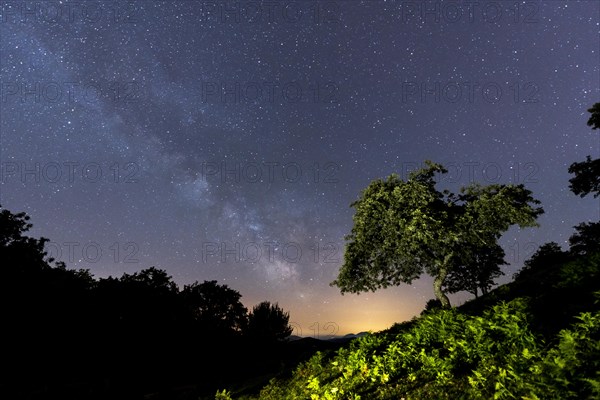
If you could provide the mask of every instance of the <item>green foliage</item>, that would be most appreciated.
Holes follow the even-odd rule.
[[[333,354],[318,354],[300,366],[290,378],[273,380],[260,392],[259,399],[403,399],[408,400],[449,399],[520,399],[524,400],[559,399],[600,399],[600,279],[600,252],[594,250],[596,228],[580,227],[571,242],[575,248],[565,252],[555,243],[548,243],[540,247],[511,284],[502,286],[476,302],[492,305],[473,313],[474,308],[442,309],[434,307],[437,300],[430,300],[428,310],[420,317],[395,326],[384,332],[363,336]],[[540,328],[549,324],[560,329],[546,330]],[[528,297],[514,297],[517,292]],[[596,296],[596,301],[589,301],[592,294]],[[534,329],[532,320],[539,324]]]
[[[545,354],[544,359],[533,368],[534,373],[530,385],[536,389],[539,398],[574,399],[595,399],[600,398],[600,312],[590,313],[585,312],[577,316],[578,322],[570,329],[559,332],[559,343]]]
[[[505,251],[497,244],[490,246],[483,246],[469,251],[461,261],[460,259],[449,273],[444,286],[448,293],[455,293],[461,291],[467,291],[477,297],[480,290],[482,294],[487,293],[494,283],[494,279],[504,274],[500,269],[500,265],[507,265],[504,259]]]
[[[391,334],[366,335],[329,357],[319,353],[298,368],[290,379],[284,380],[273,380],[260,392],[259,399],[399,399],[579,399],[596,398],[600,392],[600,313],[584,313],[578,316],[579,321],[571,329],[561,331],[558,344],[549,348],[528,328],[528,305],[525,299],[517,299],[511,302],[498,304],[480,316],[467,316],[455,310],[441,310],[424,315],[410,328],[395,335]]]
[[[230,391],[224,390],[222,391],[217,391],[216,395],[215,396],[215,400],[232,400]]]
[[[497,253],[497,241],[501,234],[514,224],[524,227],[536,225],[536,218],[544,211],[535,205],[540,204],[523,185],[491,185],[483,187],[475,184],[463,189],[459,196],[447,191],[441,192],[435,188],[434,175],[448,173],[443,166],[427,161],[425,168],[413,172],[405,182],[396,175],[391,175],[385,180],[379,179],[372,182],[361,194],[360,198],[350,205],[356,209],[353,228],[347,238],[344,259],[338,278],[331,284],[338,286],[342,292],[374,291],[392,285],[410,283],[424,273],[434,276],[434,293],[444,307],[449,307],[449,302],[442,288],[447,275],[455,271],[455,277],[465,276],[457,267],[464,266],[470,273],[473,268],[485,271],[476,282],[487,289],[496,271],[489,267],[493,262],[500,261],[498,256],[490,257],[486,262],[479,260],[477,255],[486,249],[491,254]],[[452,289],[458,291],[458,286],[465,284],[464,280],[454,278]]]

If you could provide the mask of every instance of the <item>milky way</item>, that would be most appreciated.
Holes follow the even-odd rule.
[[[447,166],[450,172],[440,185],[454,189],[469,183],[525,183],[546,209],[538,229],[510,230],[502,239],[508,262],[506,282],[538,245],[553,240],[565,246],[575,224],[600,218],[599,199],[579,199],[568,190],[568,165],[600,153],[598,134],[587,127],[587,109],[600,100],[600,3],[594,1],[454,2],[418,1],[149,1],[75,1],[0,1],[1,135],[1,204],[12,211],[27,211],[35,227],[32,234],[49,237],[49,252],[72,268],[89,268],[96,277],[118,276],[155,265],[168,271],[179,285],[213,278],[239,291],[248,308],[262,300],[276,301],[289,312],[297,333],[322,335],[383,328],[416,315],[433,295],[429,278],[381,292],[342,296],[328,284],[335,278],[343,256],[344,237],[352,227],[351,203],[371,180],[396,172],[404,177],[428,158]],[[461,293],[451,298],[458,304],[469,297]]]

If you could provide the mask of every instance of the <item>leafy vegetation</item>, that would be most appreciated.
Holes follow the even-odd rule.
[[[395,326],[386,331],[361,337],[336,352],[319,353],[298,367],[291,376],[274,379],[255,398],[267,400],[284,399],[483,399],[591,399],[600,397],[600,291],[600,251],[571,257],[551,272],[543,287],[544,291],[556,290],[583,291],[595,301],[588,301],[588,296],[579,297],[581,303],[568,305],[579,309],[552,334],[537,327],[552,320],[551,314],[542,322],[536,314],[539,293],[533,284],[544,267],[540,262],[555,248],[551,245],[543,247],[528,263],[528,267],[511,285],[503,286],[457,309],[432,309],[413,321]],[[490,297],[497,301],[493,306],[485,307]],[[497,295],[510,300],[497,300]],[[528,286],[527,294],[521,290]]]
[[[351,205],[356,208],[353,228],[348,236],[343,263],[337,279],[331,284],[339,287],[342,292],[359,292],[412,282],[425,272],[434,277],[434,294],[445,308],[451,307],[444,289],[449,274],[453,277],[446,290],[454,291],[464,289],[477,292],[478,288],[487,289],[498,274],[497,265],[504,262],[503,253],[497,242],[501,234],[514,225],[522,227],[536,226],[536,219],[543,211],[541,207],[535,207],[539,203],[523,185],[502,185],[496,184],[485,186],[474,184],[462,189],[459,195],[446,191],[440,192],[436,187],[435,175],[449,172],[441,165],[428,161],[425,167],[411,173],[406,182],[393,174],[385,180],[375,180],[362,192],[360,198]]]
[[[506,265],[504,250],[497,244],[488,247],[483,246],[478,250],[471,252],[462,263],[455,265],[449,273],[444,284],[445,290],[449,293],[456,293],[462,291],[466,291],[478,298],[479,292],[486,294],[494,284],[494,279],[505,274],[500,268],[500,265]]]

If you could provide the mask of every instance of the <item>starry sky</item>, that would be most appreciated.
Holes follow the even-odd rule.
[[[575,197],[568,189],[568,165],[589,155],[600,156],[599,134],[587,127],[587,109],[600,100],[600,2],[594,1],[311,1],[209,1],[198,0],[64,1],[0,1],[0,179],[0,203],[13,212],[27,211],[35,225],[32,235],[50,238],[49,253],[72,268],[89,268],[96,277],[118,276],[152,266],[167,270],[179,285],[214,279],[239,291],[247,308],[268,299],[290,312],[295,334],[319,336],[382,329],[418,314],[433,295],[430,278],[372,293],[343,296],[328,284],[336,277],[343,258],[344,237],[353,226],[350,204],[371,181],[395,172],[404,177],[428,159],[444,164],[450,170],[439,186],[455,190],[470,183],[524,183],[541,202],[546,212],[539,220],[541,228],[510,229],[501,240],[507,256],[505,283],[539,245],[553,240],[565,246],[575,224],[600,218],[599,199]],[[451,296],[454,305],[470,298],[466,293]]]

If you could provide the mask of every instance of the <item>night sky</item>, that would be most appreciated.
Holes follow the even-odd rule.
[[[247,308],[267,299],[289,310],[296,334],[320,336],[383,329],[418,314],[433,295],[430,278],[377,292],[343,296],[329,284],[337,275],[343,256],[344,236],[351,231],[353,210],[348,206],[371,181],[395,172],[404,177],[427,159],[442,163],[451,171],[440,186],[456,190],[467,183],[523,183],[541,200],[546,213],[539,218],[540,228],[511,229],[500,240],[507,253],[506,283],[540,244],[554,240],[565,247],[576,223],[600,219],[599,199],[577,197],[568,190],[568,165],[600,152],[599,134],[586,126],[589,108],[600,99],[600,1],[451,1],[289,1],[233,2],[190,0],[113,2],[115,1],[0,1],[1,135],[1,205],[14,212],[27,211],[34,225],[32,236],[50,237],[49,253],[72,268],[89,268],[96,277],[119,276],[153,266],[166,270],[179,285],[212,279],[239,291]],[[456,305],[471,297],[460,294],[450,297]]]

